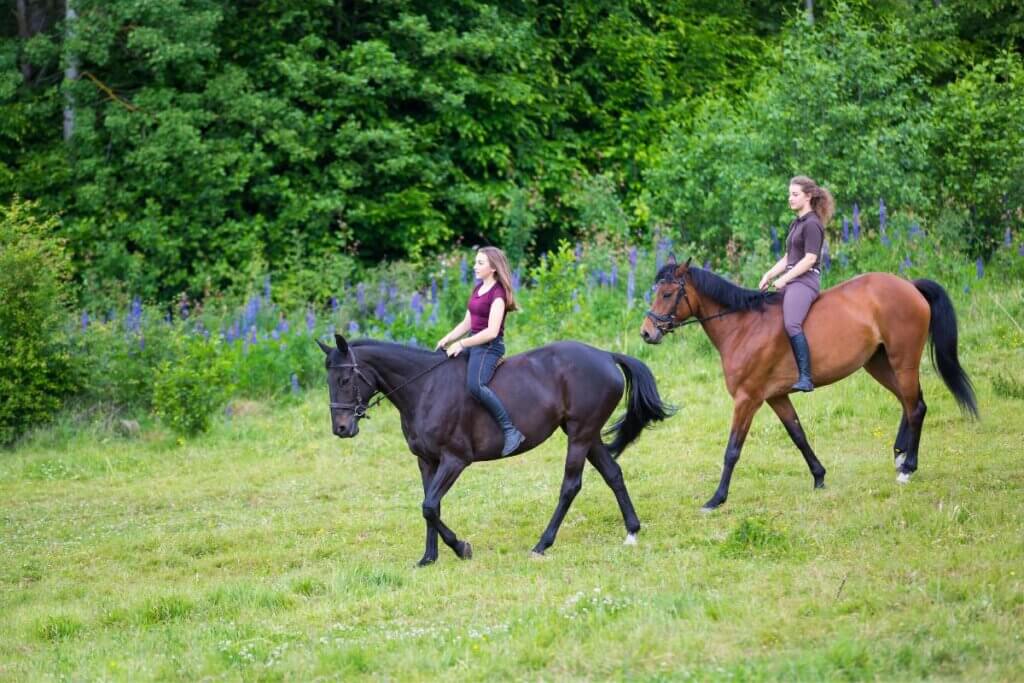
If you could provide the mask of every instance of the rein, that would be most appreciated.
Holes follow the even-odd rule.
[[[417,379],[431,372],[448,360],[447,354],[442,360],[410,378],[396,387],[374,398],[374,394],[378,393],[376,389],[371,395],[369,403],[363,400],[357,382],[355,386],[356,402],[352,403],[329,402],[329,409],[353,410],[355,417],[370,419],[367,411],[379,404],[385,399]],[[345,363],[327,366],[330,368],[352,368],[355,374],[367,384],[372,386],[360,369],[353,352],[350,347],[348,351],[353,363]]]
[[[681,327],[692,324],[701,323],[737,312],[733,310],[726,310],[713,315],[701,318],[693,317],[685,321],[679,318],[675,314],[681,299],[685,301],[692,316],[694,310],[686,292],[686,284],[683,278],[674,278],[670,280],[661,280],[658,284],[678,284],[679,288],[672,309],[672,313],[658,315],[649,309],[645,315],[652,320],[656,328],[666,335]]]

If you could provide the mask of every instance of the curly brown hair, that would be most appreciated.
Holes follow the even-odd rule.
[[[821,221],[823,227],[827,226],[834,214],[835,206],[835,202],[831,193],[827,188],[819,186],[815,181],[806,176],[795,176],[790,181],[790,185],[798,185],[804,193],[808,194],[811,198],[811,205],[812,209],[817,215]]]

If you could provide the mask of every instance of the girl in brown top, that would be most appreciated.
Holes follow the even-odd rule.
[[[818,296],[820,289],[820,271],[819,266],[824,239],[824,229],[834,213],[834,201],[830,192],[805,176],[796,176],[789,183],[789,207],[797,213],[797,218],[791,223],[786,243],[786,253],[761,279],[759,286],[761,290],[767,289],[770,283],[783,292],[783,319],[800,375],[792,390],[809,392],[814,388],[811,378],[810,353],[802,326],[811,305]]]
[[[507,259],[502,251],[494,247],[484,247],[478,251],[474,266],[474,273],[481,282],[470,294],[465,318],[436,344],[436,349],[444,348],[450,358],[468,349],[467,389],[492,415],[504,433],[503,457],[512,454],[522,443],[524,436],[512,423],[500,399],[487,385],[505,351],[503,339],[505,317],[508,312],[517,310]],[[468,332],[472,333],[467,337],[463,336]]]

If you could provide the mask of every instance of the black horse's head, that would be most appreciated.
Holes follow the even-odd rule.
[[[342,335],[336,333],[335,337],[337,348],[332,348],[317,340],[318,344],[325,354],[332,426],[333,433],[340,438],[351,438],[358,434],[358,422],[366,413],[368,402],[377,390],[376,383],[364,373],[368,368],[360,366],[352,350]]]
[[[695,313],[688,296],[686,279],[690,262],[689,258],[684,264],[677,264],[673,255],[657,275],[651,299],[651,304],[641,328],[641,338],[650,345],[660,343],[665,335],[672,331]]]

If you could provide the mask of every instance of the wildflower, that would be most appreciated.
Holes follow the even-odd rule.
[[[385,302],[383,298],[379,298],[374,312],[375,316],[379,319],[383,320],[387,314],[387,310]]]
[[[844,215],[842,222],[842,242],[846,243],[849,242],[850,235],[849,232],[849,223],[848,219]]]
[[[631,247],[629,251],[628,259],[630,265],[632,269],[636,269],[638,253],[636,247]]]
[[[315,313],[311,306],[307,307],[306,316],[306,321],[307,331],[313,332],[317,321]]]
[[[627,307],[632,309],[635,296],[635,269],[631,268],[627,277]]]
[[[511,274],[511,285],[515,294],[520,289],[521,283],[521,273],[520,268],[517,267]]]
[[[349,322],[348,328],[348,332],[350,336],[354,336],[359,334],[360,328],[358,323],[354,320]]]
[[[1010,227],[1008,226],[1005,231],[1004,236],[1004,246],[1008,247],[1012,246],[1012,235]]]
[[[264,299],[268,304],[271,300],[271,279],[269,275],[267,275],[264,280],[264,289],[263,296],[264,294]]]
[[[361,282],[357,284],[356,292],[357,304],[361,312],[365,313],[366,307],[365,284]]]
[[[83,311],[81,317],[81,328],[83,332],[87,330],[90,322],[89,314],[85,311]]]
[[[332,313],[337,314],[340,308],[339,302],[336,297],[333,296],[329,298],[329,303]]]
[[[296,374],[292,373],[290,377],[290,381],[291,389],[292,394],[300,394],[300,386],[298,378]]]
[[[419,323],[421,319],[424,309],[421,296],[418,292],[414,292],[410,301],[410,307],[414,314],[416,322]]]
[[[778,232],[775,226],[770,227],[771,243],[771,251],[774,257],[778,258],[780,254],[780,243],[778,237]]]
[[[583,256],[583,246],[581,242],[576,242],[574,252],[574,257],[577,262],[581,261]]]
[[[437,304],[438,300],[438,286],[437,281],[435,277],[431,276],[430,281],[430,303]],[[515,282],[515,276],[514,274],[513,282]]]
[[[976,273],[977,279],[982,279],[984,275],[984,265],[982,257],[978,256],[976,263]]]
[[[860,220],[860,214],[859,205],[856,203],[854,203],[853,208],[853,238],[855,241],[860,239],[860,231],[861,227]]]
[[[617,260],[613,259],[609,278],[610,284],[613,288],[617,286],[618,272],[618,267]]]
[[[464,283],[467,282],[467,276],[468,268],[466,259],[464,255],[461,258],[460,262],[459,279],[460,283]]]

